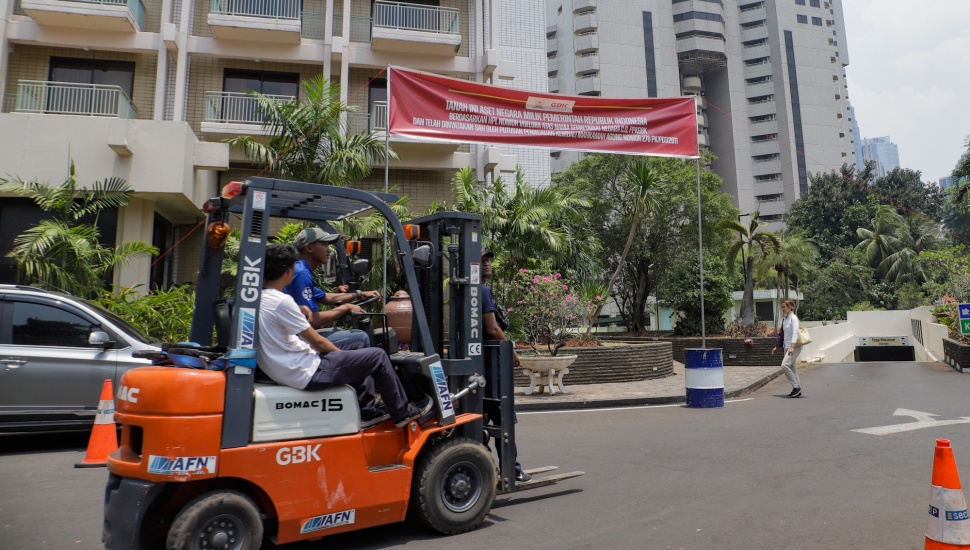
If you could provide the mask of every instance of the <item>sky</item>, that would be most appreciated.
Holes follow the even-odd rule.
[[[970,128],[970,0],[843,0],[841,4],[845,20],[849,60],[846,70],[849,96],[862,137],[870,138],[888,135],[898,147],[901,167],[920,171],[924,182],[935,182],[949,174],[965,150],[964,144]]]

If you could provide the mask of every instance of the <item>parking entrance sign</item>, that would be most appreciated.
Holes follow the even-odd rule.
[[[970,303],[964,303],[958,305],[958,311],[961,334],[964,335],[970,335]]]

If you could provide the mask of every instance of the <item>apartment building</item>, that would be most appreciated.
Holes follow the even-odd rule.
[[[724,179],[723,190],[731,195],[743,213],[760,212],[770,231],[784,228],[782,218],[792,203],[807,191],[809,174],[855,163],[845,70],[849,62],[840,0],[547,0],[547,41],[549,90],[565,94],[623,97],[698,96],[699,147],[718,156],[712,168]],[[552,152],[554,173],[565,169],[579,157],[578,153]]]
[[[300,81],[321,74],[340,84],[341,99],[357,109],[345,121],[349,132],[375,132],[383,136],[387,117],[387,83],[382,72],[390,64],[483,82],[510,82],[515,76],[515,61],[504,61],[498,46],[501,27],[498,0],[416,0],[406,3],[383,0],[0,0],[0,90],[4,94],[0,125],[0,174],[61,183],[72,159],[83,186],[108,177],[124,177],[136,192],[136,199],[110,218],[102,231],[109,245],[138,239],[173,252],[149,268],[148,260],[116,270],[115,284],[147,287],[194,281],[202,239],[200,205],[226,183],[257,172],[238,151],[231,151],[222,140],[241,135],[261,136],[262,130],[249,89],[276,96],[281,101],[300,101]],[[449,181],[456,170],[471,165],[483,180],[489,174],[515,171],[515,154],[495,147],[419,142],[390,136],[390,145],[400,158],[389,165],[388,182],[410,197],[416,210],[449,196]],[[7,252],[11,238],[40,216],[26,199],[6,198],[0,202],[0,253]],[[382,164],[359,187],[384,189],[385,170]],[[9,263],[0,272],[0,280],[12,277]]]

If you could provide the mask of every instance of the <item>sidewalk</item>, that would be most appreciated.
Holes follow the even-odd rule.
[[[515,407],[517,411],[596,408],[627,406],[654,405],[686,402],[685,369],[683,365],[675,361],[673,365],[674,375],[660,379],[618,383],[579,385],[569,385],[568,373],[564,378],[564,383],[571,393],[567,394],[558,393],[551,396],[547,393],[525,396],[523,388],[515,388]],[[759,367],[749,366],[723,366],[725,399],[737,398],[757,390],[782,374],[780,366]]]

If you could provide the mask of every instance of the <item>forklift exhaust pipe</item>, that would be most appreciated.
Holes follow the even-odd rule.
[[[456,394],[451,394],[451,400],[455,401],[463,397],[469,393],[475,393],[479,387],[485,387],[486,381],[484,377],[476,374],[469,377],[470,384],[465,388]]]

